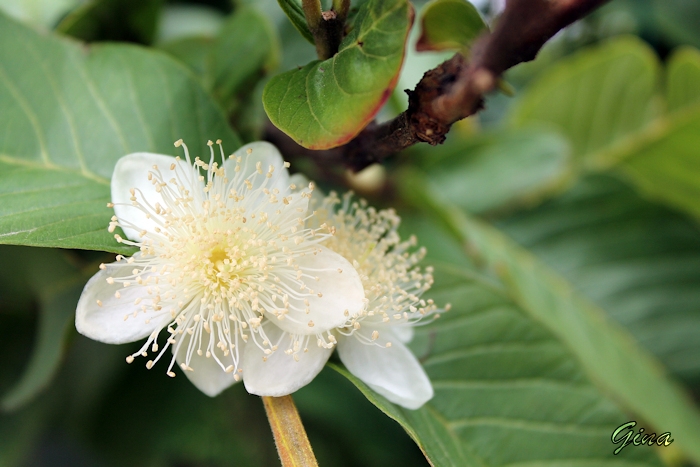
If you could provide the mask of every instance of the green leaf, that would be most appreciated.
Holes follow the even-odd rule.
[[[0,251],[0,263],[8,265],[13,264],[12,272],[32,294],[38,305],[39,316],[33,351],[21,377],[0,399],[0,408],[4,411],[15,411],[28,403],[47,386],[57,371],[62,361],[67,337],[71,335],[78,298],[88,277],[79,269],[74,258],[70,257],[68,252],[60,250],[7,246],[1,246]],[[32,310],[33,304],[26,304],[22,314],[27,316]]]
[[[137,42],[147,44],[153,41],[163,0],[91,0],[70,13],[57,25],[56,30],[67,35],[86,41],[104,40]]]
[[[280,46],[274,29],[265,16],[252,7],[240,7],[225,23],[215,41],[208,57],[209,65],[208,81],[209,87],[218,101],[228,108],[234,105],[240,94],[250,93],[250,90],[261,77],[278,66],[280,58]]]
[[[700,167],[697,162],[700,155],[700,105],[696,105],[686,110],[672,115],[668,118],[660,120],[655,127],[629,145],[607,155],[612,160],[622,160],[620,167],[627,176],[644,194],[700,218]]]
[[[677,110],[700,102],[700,51],[691,47],[681,47],[675,51],[668,61],[666,75],[666,91],[668,107],[671,111]]]
[[[315,44],[313,35],[309,29],[301,6],[297,0],[278,0],[278,3],[293,25],[305,39],[313,45]]]
[[[36,445],[38,440],[45,431],[48,419],[46,407],[39,407],[35,405],[22,412],[0,415],[0,464],[4,467],[16,467],[27,465],[26,460],[27,456]]]
[[[32,464],[26,462],[26,458],[41,437],[46,432],[47,424],[55,406],[47,398],[39,398],[35,403],[17,412],[9,413],[0,410],[0,466],[7,467],[18,467]],[[22,314],[14,315],[0,314],[0,327],[7,332],[0,341],[0,352],[3,356],[3,369],[0,373],[0,395],[12,387],[26,366],[28,354],[34,339],[34,321],[32,317],[33,308],[31,305],[28,309],[24,309]],[[20,250],[16,247],[0,246],[0,252],[4,269],[14,269],[14,273],[26,280],[24,273],[25,264],[21,261],[10,263],[4,262],[9,258],[5,255],[9,249]],[[7,267],[8,263],[15,267]]]
[[[222,12],[210,6],[200,4],[184,3],[166,4],[162,9],[157,30],[156,39],[157,43],[161,44],[170,41],[175,41],[192,37],[214,37],[220,30],[226,18]]]
[[[206,140],[221,138],[227,150],[235,150],[240,143],[236,135],[229,129],[222,113],[187,70],[164,55],[150,52],[134,46],[104,45],[94,46],[87,52],[77,43],[38,34],[0,15],[0,42],[9,46],[0,48],[0,126],[0,197],[0,243],[126,252],[105,229],[113,212],[105,207],[110,198],[109,183],[114,165],[122,155],[139,151],[174,154],[173,142],[182,138],[191,145],[194,155],[207,154]]]
[[[513,108],[510,118],[512,125],[519,127],[535,124],[546,125],[561,131],[572,143],[575,157],[582,162],[595,158],[595,153],[604,150],[647,125],[659,114],[661,106],[654,98],[657,92],[659,77],[659,65],[655,53],[638,38],[617,38],[598,46],[583,50],[559,62],[545,71],[523,92]]]
[[[261,96],[263,78],[277,67],[280,59],[280,43],[275,30],[266,16],[251,6],[240,6],[224,23],[216,37],[190,37],[160,44],[160,48],[174,56],[192,69],[201,79],[204,85],[226,111],[229,121],[246,141],[259,139],[266,121]]]
[[[263,95],[263,102],[267,115],[274,124],[301,145],[313,149],[326,149],[341,145],[351,140],[370,122],[390,95],[396,83],[403,59],[405,44],[413,15],[413,11],[407,0],[369,0],[361,6],[352,24],[350,33],[344,38],[336,55],[326,61],[314,61],[302,68],[286,72],[272,78],[266,86]]]
[[[697,164],[700,122],[700,54],[692,49],[683,49],[670,59],[667,77],[667,96],[672,114],[661,114],[662,105],[656,92],[659,66],[653,52],[639,41],[627,38],[613,40],[602,46],[583,51],[558,63],[536,80],[523,94],[522,100],[513,108],[512,121],[516,128],[534,124],[544,124],[559,130],[572,142],[575,155],[586,169],[597,171],[607,170],[616,166],[646,195],[696,216],[700,215],[700,169]]]
[[[452,137],[444,144],[424,154],[422,165],[428,174],[431,185],[448,193],[455,204],[469,212],[480,212],[511,207],[515,205],[531,205],[552,191],[557,191],[571,177],[572,161],[568,142],[556,132],[536,130],[505,131],[469,138]]]
[[[297,406],[319,465],[326,466],[428,466],[421,452],[401,427],[388,418],[365,398],[347,379],[329,368],[325,368],[311,383],[293,394],[294,401]],[[347,439],[352,439],[353,443],[348,443]]]
[[[455,49],[461,50],[467,48],[477,36],[488,28],[475,6],[466,0],[433,0],[423,9],[421,23],[422,33],[416,45],[416,50],[421,51]]]
[[[452,309],[430,325],[417,328],[411,347],[420,359],[433,384],[435,396],[417,411],[407,410],[390,403],[340,366],[330,365],[356,385],[371,402],[402,425],[423,451],[431,464],[438,467],[451,466],[458,467],[516,465],[564,465],[617,466],[618,462],[610,438],[614,429],[630,419],[591,383],[573,354],[560,339],[510,297],[508,289],[471,265],[453,266],[453,259],[466,257],[454,241],[424,218],[404,219],[410,222],[409,230],[418,235],[429,251],[428,263],[435,266],[435,286],[426,295],[440,303],[452,302]],[[660,464],[651,450],[624,451],[626,461],[638,466]],[[449,244],[453,251],[444,251],[450,263],[437,261],[432,253],[437,245],[442,249]]]
[[[39,325],[36,342],[30,361],[23,375],[16,385],[1,399],[0,406],[7,411],[13,411],[29,402],[47,386],[58,369],[62,359],[66,338],[74,327],[75,311],[77,302],[84,285],[85,277],[79,276],[71,281],[73,283],[47,297],[42,297],[40,305]]]
[[[188,67],[199,77],[205,81],[209,66],[209,53],[216,38],[205,36],[192,36],[173,40],[159,44],[157,48],[171,55]]]
[[[23,0],[3,0],[0,4],[0,10],[10,16],[27,23],[40,26],[46,28],[53,28],[58,20],[71,10],[80,5],[81,0],[35,0],[31,1]]]
[[[674,374],[689,383],[700,382],[700,315],[698,311],[700,294],[700,232],[692,222],[665,208],[643,199],[629,187],[610,176],[586,177],[567,193],[531,211],[518,213],[499,222],[499,227],[548,265],[555,269],[629,331],[641,345],[655,355]]]
[[[637,9],[643,10],[651,29],[649,33],[662,37],[667,44],[689,44],[695,47],[700,47],[700,32],[696,26],[700,20],[700,3],[681,0],[652,1],[649,9],[646,4],[637,0],[631,1]]]
[[[700,414],[684,392],[673,382],[668,380],[661,365],[635,342],[626,331],[609,320],[601,309],[577,292],[574,287],[494,228],[466,216],[462,211],[439,200],[436,195],[420,188],[427,186],[420,175],[410,174],[403,178],[403,186],[411,186],[403,195],[423,208],[424,212],[442,223],[481,268],[501,284],[507,295],[532,319],[539,322],[555,336],[572,354],[592,381],[626,408],[648,423],[659,433],[670,431],[680,447],[693,459],[700,460]]]

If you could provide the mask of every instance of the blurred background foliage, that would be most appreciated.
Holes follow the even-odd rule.
[[[695,408],[700,394],[700,108],[700,2],[690,0],[614,0],[554,38],[533,62],[516,67],[505,76],[516,97],[495,94],[487,98],[485,111],[454,126],[443,146],[418,145],[359,176],[288,153],[293,169],[302,170],[328,190],[354,188],[374,204],[399,206],[407,235],[415,233],[437,267],[434,298],[459,310],[422,329],[412,346],[436,384],[436,397],[427,411],[413,413],[392,406],[344,373],[342,367],[329,368],[294,396],[321,465],[344,466],[428,465],[412,436],[436,465],[489,465],[570,458],[593,465],[612,465],[610,434],[620,421],[639,419],[655,426],[661,420],[680,427],[698,427]],[[0,466],[180,466],[279,465],[261,402],[238,385],[213,400],[201,394],[183,377],[172,379],[123,362],[135,346],[104,346],[77,334],[72,323],[75,304],[84,283],[110,255],[98,252],[1,245],[0,250],[0,347],[4,360],[0,376]],[[0,0],[4,13],[32,27],[88,42],[130,42],[154,49],[178,62],[184,80],[199,82],[244,142],[263,138],[268,124],[262,102],[263,88],[271,76],[313,61],[316,52],[273,1]],[[415,52],[419,28],[413,28],[398,86],[378,117],[388,120],[407,106],[403,89],[413,88],[424,72],[450,56],[450,52]],[[662,449],[629,448],[623,452],[631,465],[693,465],[700,442],[688,428],[688,444]],[[622,329],[601,327],[593,319],[550,325],[573,293],[583,301],[572,306],[607,314]],[[469,422],[500,417],[535,421],[537,435],[510,427]],[[625,353],[628,336],[657,359],[647,361]],[[498,382],[545,380],[544,387],[498,386]],[[694,402],[675,402],[676,383]],[[495,6],[477,3],[485,19],[493,18]],[[541,433],[560,423],[570,429],[568,433]],[[489,384],[471,384],[472,376]]]

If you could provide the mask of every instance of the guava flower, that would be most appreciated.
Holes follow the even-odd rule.
[[[168,352],[173,352],[166,374],[174,376],[173,366],[176,361],[191,381],[207,395],[213,396],[242,378],[256,381],[261,373],[269,374],[262,359],[242,364],[250,347],[265,355],[286,350],[314,355],[320,347],[285,348],[281,338],[285,332],[304,337],[330,330],[346,322],[348,313],[357,313],[363,306],[363,287],[357,272],[347,260],[320,244],[331,235],[328,226],[308,227],[308,206],[312,188],[300,190],[290,182],[287,166],[274,146],[264,142],[250,143],[226,158],[221,148],[222,166],[216,162],[211,140],[209,163],[191,159],[186,146],[180,139],[174,146],[183,148],[186,160],[152,153],[134,153],[121,158],[116,165],[111,183],[112,203],[115,213],[108,230],[121,227],[127,238],[115,235],[117,241],[140,249],[131,257],[117,256],[115,263],[103,264],[86,285],[77,306],[76,327],[79,332],[101,342],[119,344],[146,339],[141,349],[125,358],[129,364],[138,356],[149,357],[146,364],[149,369]],[[286,379],[309,382],[313,377],[301,363],[292,373],[283,368]],[[167,335],[163,346],[158,339],[162,332]],[[258,384],[261,393],[270,389]]]
[[[433,284],[432,269],[421,270],[416,264],[425,256],[425,248],[415,250],[416,242],[415,236],[403,242],[397,231],[400,219],[393,210],[378,210],[367,206],[364,201],[352,201],[352,193],[347,193],[341,201],[334,193],[324,199],[314,193],[314,200],[318,209],[306,225],[333,225],[334,235],[325,238],[323,245],[350,261],[360,274],[365,294],[365,305],[359,312],[349,314],[347,322],[330,332],[316,335],[320,346],[326,349],[326,358],[330,356],[333,347],[337,346],[339,356],[349,371],[377,392],[393,402],[410,409],[417,409],[433,396],[433,389],[428,377],[417,359],[405,344],[412,339],[415,326],[426,316],[439,317],[438,309],[432,300],[424,300],[421,296]],[[246,360],[265,357],[259,350],[251,349],[246,355]],[[276,352],[269,360],[285,361],[285,355]],[[292,341],[305,337],[291,335],[286,338]],[[267,379],[280,378],[280,375],[269,374]],[[322,366],[325,361],[308,363]]]

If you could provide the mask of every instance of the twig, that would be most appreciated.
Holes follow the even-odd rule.
[[[560,30],[589,13],[608,0],[508,0],[503,14],[499,17],[493,32],[484,34],[477,40],[472,48],[470,61],[460,54],[427,72],[413,91],[407,91],[409,98],[409,108],[394,119],[380,125],[372,124],[366,128],[353,140],[344,146],[325,151],[311,151],[297,148],[294,153],[310,155],[325,164],[338,162],[355,170],[359,170],[419,142],[425,142],[434,145],[442,143],[452,124],[479,111],[483,106],[483,95],[497,87],[503,73],[508,69],[520,63],[532,60],[544,44]],[[273,135],[277,144],[281,144],[279,135]]]
[[[333,9],[337,14],[340,21],[344,23],[350,10],[351,2],[350,0],[333,0]]]
[[[341,40],[342,42],[345,22],[349,8],[349,2],[336,0],[333,5],[332,9],[328,11],[322,11],[320,0],[302,0],[302,6],[309,29],[313,35],[318,57],[322,60],[328,59],[337,53]]]
[[[262,397],[267,416],[271,427],[280,459],[283,467],[319,467],[291,395],[280,397]]]

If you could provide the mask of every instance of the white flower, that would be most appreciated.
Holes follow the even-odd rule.
[[[432,386],[420,363],[406,345],[413,337],[413,327],[426,316],[439,317],[436,306],[432,300],[424,300],[420,296],[433,285],[432,267],[423,271],[415,265],[426,255],[425,247],[411,253],[417,242],[415,237],[402,242],[397,230],[401,220],[393,210],[378,210],[366,206],[365,201],[351,202],[351,194],[346,194],[342,201],[332,194],[325,199],[319,212],[319,219],[329,216],[328,222],[336,227],[335,234],[325,241],[324,245],[351,261],[360,274],[365,292],[366,305],[345,327],[337,329],[339,357],[348,370],[374,390],[392,402],[410,409],[418,409],[433,396]],[[341,208],[333,214],[339,203]]]
[[[350,313],[347,322],[330,332],[319,333],[316,337],[326,350],[320,363],[321,356],[315,357],[315,364],[322,366],[336,343],[340,358],[350,372],[391,401],[410,409],[417,409],[433,396],[432,384],[417,359],[406,346],[413,336],[413,327],[426,316],[439,317],[438,310],[432,300],[425,300],[420,297],[433,284],[432,269],[421,270],[415,265],[425,256],[425,248],[410,252],[416,242],[415,237],[402,242],[397,231],[401,219],[391,210],[378,210],[366,206],[365,201],[351,202],[351,192],[341,200],[334,193],[323,199],[314,194],[318,209],[306,225],[330,225],[335,234],[324,239],[323,245],[349,260],[360,274],[364,289],[365,305],[358,313]],[[295,366],[277,352],[267,361],[279,361],[278,365]],[[262,354],[251,348],[245,359],[261,358]],[[287,333],[286,338],[293,341],[301,337]],[[269,373],[268,378],[280,378],[284,375]],[[301,363],[308,357],[303,354]]]
[[[245,358],[250,348],[267,355],[286,351],[291,354],[304,351],[311,335],[328,331],[346,322],[348,313],[357,313],[363,306],[363,288],[357,272],[346,259],[319,244],[330,235],[324,225],[314,229],[307,227],[310,190],[298,190],[290,184],[287,166],[274,146],[263,142],[249,144],[228,157],[221,167],[215,161],[211,141],[209,164],[196,158],[193,164],[185,145],[180,140],[174,145],[184,147],[186,161],[159,154],[137,153],[122,157],[115,167],[111,186],[114,211],[110,232],[120,225],[128,239],[115,235],[117,241],[140,248],[130,259],[119,255],[116,262],[99,266],[101,270],[86,285],[77,306],[76,327],[80,333],[98,341],[117,344],[147,339],[139,351],[127,357],[129,364],[138,356],[155,355],[145,363],[149,369],[170,349],[173,355],[166,373],[175,377],[172,368],[176,360],[190,380],[207,395],[214,396],[243,377],[251,393],[285,395],[310,381],[318,372],[314,364],[301,364],[294,368],[271,368],[273,378],[268,382],[269,369],[262,371],[263,360]],[[286,332],[299,336],[295,345],[282,340]],[[318,353],[315,337],[306,353]],[[165,345],[158,345],[160,331],[167,333]],[[276,371],[283,375],[281,386],[274,376]]]

